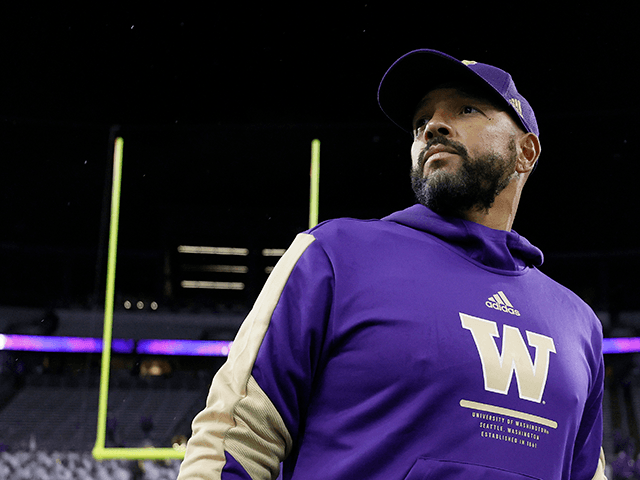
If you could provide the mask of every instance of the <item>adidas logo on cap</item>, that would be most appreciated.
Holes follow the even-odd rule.
[[[513,306],[506,296],[503,291],[500,291],[489,298],[485,303],[487,307],[508,313],[516,316],[520,316],[520,312],[516,309]]]

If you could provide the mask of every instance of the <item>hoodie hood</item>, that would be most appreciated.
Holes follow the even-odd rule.
[[[525,238],[513,231],[508,232],[489,228],[477,223],[457,218],[440,216],[423,205],[415,205],[406,209],[392,214],[382,219],[410,227],[430,234],[440,239],[457,251],[467,257],[488,267],[510,271],[520,271],[533,266],[537,267],[543,264],[543,253]]]

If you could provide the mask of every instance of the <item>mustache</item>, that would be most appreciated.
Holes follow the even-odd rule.
[[[468,151],[464,145],[458,142],[443,136],[436,136],[429,140],[424,148],[419,155],[418,160],[420,169],[424,168],[425,158],[429,149],[433,146],[439,144],[453,149],[465,160],[469,158]]]

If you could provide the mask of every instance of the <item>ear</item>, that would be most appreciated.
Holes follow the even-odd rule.
[[[517,146],[518,150],[518,160],[516,170],[520,173],[528,173],[532,171],[534,166],[540,155],[541,151],[541,145],[538,136],[532,133],[526,133],[519,138]]]

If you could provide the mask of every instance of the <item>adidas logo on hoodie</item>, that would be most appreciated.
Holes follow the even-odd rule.
[[[485,303],[487,307],[508,313],[516,316],[520,316],[520,312],[516,309],[515,309],[511,303],[507,298],[503,291],[500,291],[489,298]]]

